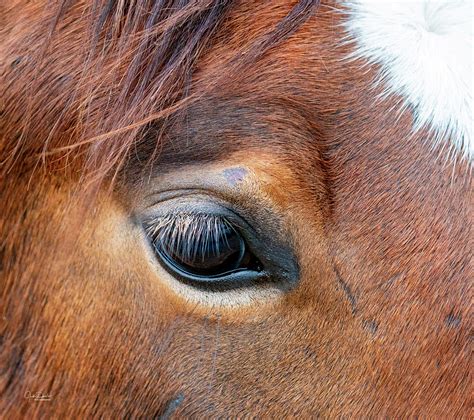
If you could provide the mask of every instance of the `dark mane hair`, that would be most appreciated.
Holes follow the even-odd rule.
[[[116,175],[148,123],[166,120],[198,97],[200,93],[190,93],[190,85],[198,58],[209,48],[228,15],[238,2],[229,0],[94,0],[86,4],[72,0],[60,0],[55,7],[25,4],[21,13],[3,6],[3,13],[19,13],[18,26],[11,30],[3,29],[1,36],[6,46],[6,55],[0,77],[0,82],[5,89],[0,130],[2,137],[0,151],[3,158],[0,173],[4,174],[16,164],[37,166],[38,158],[50,164],[62,167],[78,157],[85,167],[81,172],[101,182],[107,176]],[[246,51],[242,51],[230,60],[226,68],[227,78],[243,66],[255,63],[259,57],[293,33],[314,11],[318,4],[317,0],[299,0],[287,16],[265,34],[254,40]],[[30,26],[24,27],[26,20]]]

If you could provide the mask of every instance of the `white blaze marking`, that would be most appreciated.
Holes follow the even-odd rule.
[[[363,57],[381,66],[380,78],[387,90],[385,94],[396,93],[404,98],[404,107],[412,107],[414,114],[414,130],[427,126],[433,129],[435,143],[450,139],[447,150],[454,149],[470,160],[474,159],[473,117],[473,18],[474,0],[425,0],[403,1],[362,0],[344,2],[340,3],[348,6],[350,17],[345,26],[356,41],[355,57]]]

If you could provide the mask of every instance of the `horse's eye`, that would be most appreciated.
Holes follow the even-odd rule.
[[[163,199],[148,207],[138,218],[144,229],[148,252],[152,252],[160,281],[188,299],[207,305],[219,305],[230,306],[245,304],[278,296],[296,286],[299,275],[298,262],[292,248],[291,238],[283,228],[277,217],[269,217],[269,212],[250,212],[248,208],[236,206],[202,194],[183,194],[172,192],[164,195]]]
[[[232,288],[246,286],[255,281],[262,269],[261,263],[252,253],[239,229],[231,224],[226,218],[214,215],[198,214],[176,214],[148,222],[146,229],[156,254],[161,263],[168,272],[181,281],[197,287],[216,289]]]

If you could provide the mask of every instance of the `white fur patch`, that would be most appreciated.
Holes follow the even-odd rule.
[[[469,159],[474,159],[473,117],[473,16],[474,0],[415,0],[409,1],[358,0],[340,2],[348,7],[350,18],[344,25],[356,42],[355,57],[364,57],[371,63],[381,64],[380,78],[387,90],[384,95],[392,93],[401,95],[404,100],[403,108],[410,107],[414,110],[414,130],[427,126],[434,130],[436,144],[445,140],[451,140],[447,152],[453,148]]]

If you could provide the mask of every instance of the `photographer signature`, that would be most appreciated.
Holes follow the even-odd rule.
[[[52,395],[50,394],[38,392],[34,393],[27,391],[24,395],[25,398],[30,399],[34,401],[51,401],[52,397]]]

